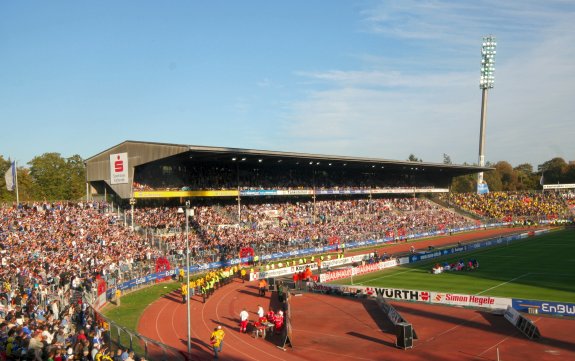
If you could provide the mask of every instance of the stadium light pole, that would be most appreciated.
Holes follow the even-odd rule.
[[[479,166],[481,167],[485,166],[485,159],[484,155],[485,141],[486,117],[487,107],[488,90],[494,87],[494,70],[496,47],[496,40],[494,36],[491,35],[483,37],[481,53],[480,88],[482,91],[481,118],[479,148]],[[479,172],[477,181],[478,185],[483,183],[483,172]]]
[[[186,218],[186,269],[187,267],[186,277],[187,287],[189,288],[190,281],[189,278],[190,265],[190,261],[189,252],[190,254],[189,245],[189,226],[190,204],[189,200],[185,202],[186,208],[186,214],[185,212]],[[188,355],[191,351],[191,347],[190,330],[191,325],[190,318],[190,294],[188,289],[187,298],[187,303],[186,301],[187,309],[187,345]]]
[[[136,201],[134,197],[130,198],[129,203],[131,207],[131,230],[134,231],[134,208]]]
[[[189,269],[190,265],[189,256],[189,221],[188,219],[190,211],[190,202],[189,200],[185,202],[185,208],[186,230],[185,234],[186,240],[185,244],[186,250],[186,287],[190,288],[189,287]],[[188,292],[186,295],[187,322],[187,348],[188,354],[191,353],[191,347],[190,328],[191,324],[190,319],[190,294],[188,288]],[[178,213],[181,213],[181,207],[178,211]]]

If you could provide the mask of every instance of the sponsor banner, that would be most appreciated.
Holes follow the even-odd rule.
[[[397,261],[394,259],[388,261],[371,264],[368,264],[352,268],[342,269],[344,270],[338,270],[326,273],[320,275],[320,282],[327,282],[340,279],[349,278],[356,275],[360,275],[373,272],[376,272],[386,268],[393,267],[397,265]]]
[[[430,302],[430,293],[427,291],[410,290],[389,288],[374,288],[375,294],[384,298],[399,300],[411,301]]]
[[[371,194],[403,194],[410,193],[408,194],[417,193],[446,193],[450,191],[446,188],[391,188],[389,189],[375,189],[371,190]]]
[[[318,268],[316,263],[307,263],[309,264],[304,264],[293,266],[290,267],[291,271],[291,273],[301,272],[305,270],[308,266],[313,272],[313,270],[317,270]]]
[[[367,189],[346,189],[342,190],[336,189],[330,189],[326,190],[316,190],[316,194],[319,195],[330,195],[335,194],[333,195],[350,194],[369,194],[370,191]]]
[[[313,195],[313,190],[311,189],[303,189],[301,190],[279,190],[277,191],[277,195]]]
[[[217,190],[195,191],[185,191],[181,190],[179,191],[134,191],[134,198],[168,198],[191,197],[237,197],[239,191],[235,190]]]
[[[437,304],[444,304],[456,306],[475,307],[495,309],[505,309],[512,305],[512,300],[507,298],[484,296],[444,293],[429,291],[412,290],[389,288],[383,288],[360,286],[347,286],[321,283],[319,290],[323,290],[347,288],[353,288],[353,292],[361,292],[365,294],[389,299],[405,301],[413,301]],[[338,274],[348,277],[351,277],[351,269],[343,270]]]
[[[110,154],[110,184],[124,184],[129,183],[128,170],[128,153],[118,153],[116,154]]]
[[[575,188],[575,184],[550,184],[546,185],[542,185],[544,190],[549,189],[568,189]]]
[[[530,309],[537,309],[537,313],[542,314],[548,315],[563,316],[575,317],[575,303],[559,302],[552,302],[532,300],[514,299],[513,298],[512,303],[513,308],[520,312],[528,313]]]
[[[312,271],[318,269],[317,263],[307,263],[307,264],[285,267],[272,270],[250,273],[250,280],[258,279],[275,277],[293,274],[294,273],[304,271],[308,266]]]
[[[346,264],[351,263],[351,261],[349,257],[347,257],[345,258],[335,259],[322,262],[322,267],[337,267]]]
[[[240,191],[240,196],[264,196],[277,195],[278,191],[273,189],[267,189],[263,190],[244,190]]]
[[[402,257],[398,259],[398,261],[399,265],[403,265],[408,263],[410,262],[410,258],[408,257]]]
[[[327,282],[340,279],[350,278],[352,275],[352,268],[345,268],[347,269],[342,269],[326,273],[320,275],[320,282]]]
[[[429,252],[420,253],[418,254],[409,256],[409,262],[416,262],[453,254],[463,252],[479,249],[479,248],[490,247],[496,245],[506,244],[506,243],[527,237],[529,233],[524,233],[524,234],[508,236],[475,243],[452,248],[450,249],[440,250]]]
[[[445,304],[457,306],[476,307],[496,309],[506,309],[507,307],[512,305],[512,300],[508,298],[495,297],[476,295],[469,295],[448,293],[436,292],[430,292],[430,302],[436,304]]]
[[[282,276],[304,271],[308,267],[313,271],[318,269],[317,263],[310,263],[287,267],[277,269],[259,272],[253,276],[253,279],[258,279]],[[370,258],[370,254],[362,254],[359,255],[331,260],[322,261],[322,269],[326,269],[328,267],[336,267],[357,262],[361,262]],[[294,256],[303,255],[302,251],[292,251],[288,254],[293,257]],[[318,252],[319,246],[318,248],[306,250],[306,253],[313,253]],[[281,257],[287,257],[282,252]],[[395,260],[390,262],[395,264]]]

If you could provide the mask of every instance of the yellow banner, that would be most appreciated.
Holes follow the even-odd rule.
[[[134,191],[134,198],[168,198],[191,197],[235,197],[239,194],[237,190],[209,190],[201,191],[198,190],[194,191]]]

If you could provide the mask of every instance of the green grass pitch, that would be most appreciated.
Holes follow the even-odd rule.
[[[360,285],[374,287],[406,289],[515,298],[575,303],[575,230],[569,229],[513,242],[508,245],[485,248],[481,250],[442,257],[427,261],[419,262],[361,276],[354,276],[353,281],[348,279],[339,280],[333,283]],[[440,274],[431,274],[430,270],[435,263],[451,262],[461,259],[467,260],[471,258],[477,259],[480,266],[478,270],[445,272]]]

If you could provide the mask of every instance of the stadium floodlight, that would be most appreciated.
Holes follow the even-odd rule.
[[[483,40],[481,52],[481,59],[480,82],[480,88],[483,89],[493,88],[494,86],[495,57],[496,53],[496,44],[495,37],[489,36],[483,37]]]
[[[487,112],[487,96],[488,90],[494,87],[495,56],[496,54],[496,40],[494,36],[491,35],[483,37],[481,52],[481,58],[480,81],[479,85],[482,92],[481,118],[480,129],[479,152],[479,166],[483,167],[485,164],[484,150],[485,146],[486,112]],[[480,188],[483,183],[483,172],[478,172],[478,193]]]

